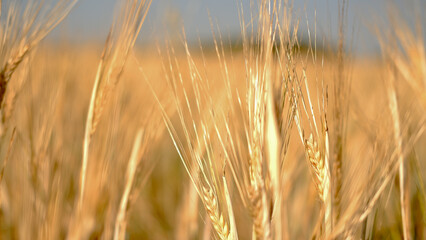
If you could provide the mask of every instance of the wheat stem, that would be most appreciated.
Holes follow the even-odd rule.
[[[406,171],[404,167],[404,161],[402,153],[402,143],[400,125],[398,106],[394,84],[393,80],[392,78],[389,82],[388,95],[389,105],[391,112],[391,116],[393,121],[394,135],[394,140],[396,144],[396,149],[399,165],[399,181],[400,193],[401,213],[403,229],[403,234],[404,240],[410,239],[409,226],[409,218],[408,214],[409,214],[408,208],[409,208],[408,196],[406,196],[408,189],[406,189],[405,176]]]
[[[114,240],[124,240],[125,238],[126,227],[127,223],[125,218],[126,218],[129,197],[133,184],[137,167],[140,161],[140,151],[142,138],[143,134],[143,130],[139,129],[136,136],[133,147],[130,159],[127,167],[126,174],[126,182],[125,187],[120,203],[119,211],[116,218],[114,230]]]

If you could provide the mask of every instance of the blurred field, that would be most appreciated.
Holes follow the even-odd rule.
[[[210,42],[187,46],[185,41],[165,41],[155,45],[133,45],[151,2],[129,1],[125,2],[105,45],[40,42],[42,38],[19,38],[20,34],[2,41],[0,85],[5,93],[1,106],[0,184],[0,239],[237,239],[309,239],[424,239],[426,227],[425,177],[426,173],[426,113],[426,62],[423,40],[402,25],[388,32],[377,34],[382,46],[382,57],[353,57],[344,47],[317,49],[297,41],[296,26],[277,25],[266,12],[285,22],[287,16],[273,8],[273,13],[266,11],[266,0],[253,20],[259,22],[258,35],[242,36],[241,45],[231,46],[215,35]],[[275,35],[263,29],[277,29]],[[11,34],[2,28],[2,37]],[[388,43],[384,36],[394,37]],[[88,167],[84,171],[84,158]]]
[[[101,46],[53,46],[45,45],[33,53],[17,74],[16,85],[21,81],[21,92],[16,98],[17,107],[12,117],[16,134],[9,156],[9,160],[2,185],[2,236],[7,238],[30,239],[33,234],[55,234],[56,238],[64,235],[75,195],[76,181],[80,167],[85,118]],[[136,130],[146,121],[156,121],[160,139],[155,144],[149,160],[157,163],[155,167],[132,208],[128,232],[130,239],[171,239],[183,226],[178,225],[185,205],[196,204],[195,199],[190,203],[187,194],[190,183],[173,145],[161,125],[161,118],[151,114],[158,109],[146,82],[150,82],[160,92],[159,96],[165,98],[170,95],[162,67],[162,60],[155,51],[143,48],[137,50],[134,58],[130,58],[121,82],[107,107],[106,113],[93,142],[88,187],[90,206],[84,224],[100,231],[111,228],[106,220],[115,210],[124,184],[123,177]],[[368,135],[364,131],[367,124],[363,118],[370,119],[373,125],[385,111],[386,98],[382,85],[383,67],[378,59],[356,59],[353,64],[353,110],[350,114],[349,135],[349,153],[354,158],[361,157],[366,149]],[[296,143],[291,146],[289,159],[300,162],[294,181],[295,191],[291,205],[294,210],[289,217],[303,226],[308,226],[315,212],[306,209],[306,205],[315,206],[315,198],[312,185],[305,180],[307,168],[302,164],[304,152],[300,145]],[[219,88],[222,83],[217,73],[221,71],[216,54],[209,54],[206,58],[208,68],[207,73],[214,89]],[[240,73],[244,71],[242,53],[234,53],[231,71],[235,73],[235,84],[241,88],[244,84],[244,78]],[[326,60],[325,70],[319,69],[326,79],[332,77],[332,60]],[[201,229],[205,217],[200,207],[194,214]],[[304,229],[295,229],[297,238],[306,238]],[[382,231],[387,232],[395,223],[385,223]],[[314,76],[315,66],[310,65],[308,75]],[[179,61],[185,63],[185,54],[179,54]],[[201,65],[201,56],[195,56],[195,60]],[[9,146],[3,145],[3,157]],[[4,138],[6,142],[10,139],[10,131]],[[424,166],[419,168],[425,174]],[[240,232],[244,236],[244,226]],[[299,211],[307,212],[301,216]]]

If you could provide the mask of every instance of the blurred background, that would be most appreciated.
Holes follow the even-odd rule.
[[[198,38],[207,41],[211,39],[212,31],[211,22],[218,26],[222,34],[228,38],[237,39],[240,33],[240,23],[238,15],[238,6],[240,2],[247,13],[250,8],[250,0],[217,0],[213,1],[203,0],[154,0],[138,39],[143,42],[152,42],[165,37],[166,32],[172,40],[181,36],[183,26],[187,35],[189,42],[196,42]],[[404,19],[414,22],[416,18],[422,18],[422,23],[426,20],[419,11],[419,7],[409,1],[397,0],[390,1],[384,0],[357,0],[348,2],[347,25],[346,29],[348,33],[347,44],[355,53],[363,55],[379,55],[380,49],[372,28],[377,24],[382,25],[389,24],[384,20],[390,10],[390,2],[404,15]],[[113,19],[116,0],[91,0],[89,1],[79,1],[75,8],[50,37],[50,39],[64,38],[78,43],[85,42],[103,42],[108,33],[109,26]],[[295,12],[300,22],[299,27],[299,33],[306,34],[308,27],[313,31],[315,21],[317,25],[317,38],[321,45],[324,41],[331,45],[337,41],[338,13],[338,0],[305,0],[293,2]],[[245,14],[246,22],[249,22],[249,14]],[[426,5],[426,1],[419,1],[421,5]],[[307,36],[300,36],[303,40]]]

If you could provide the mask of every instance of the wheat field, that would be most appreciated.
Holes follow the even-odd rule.
[[[296,17],[291,0],[252,0],[253,9],[239,9],[241,30],[236,41],[230,40],[212,23],[211,40],[189,44],[183,29],[178,40],[165,38],[153,44],[140,44],[137,40],[151,4],[151,0],[118,0],[115,17],[104,45],[89,43],[52,42],[45,39],[75,6],[78,0],[0,1],[0,117],[0,239],[317,239],[425,239],[426,221],[426,70],[425,42],[422,35],[425,23],[418,19],[414,26],[393,8],[386,19],[393,24],[369,26],[381,48],[380,55],[357,57],[348,44],[351,32],[347,24],[348,1],[338,0],[339,19],[336,43],[328,44],[317,38],[316,25],[311,23],[308,33],[298,29],[307,20]],[[417,2],[420,9],[426,10],[424,4]]]

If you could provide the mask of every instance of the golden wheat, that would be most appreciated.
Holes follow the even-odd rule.
[[[348,17],[348,1],[338,0],[338,41],[335,49],[320,48],[316,23],[307,22],[307,39],[291,0],[262,0],[243,10],[242,0],[238,7],[241,26],[240,42],[230,46],[211,16],[213,46],[207,46],[200,40],[197,51],[183,31],[181,43],[166,38],[164,45],[158,44],[156,53],[149,47],[136,48],[136,39],[152,1],[126,0],[120,5],[99,60],[98,46],[38,46],[41,41],[67,14],[77,1],[60,1],[49,7],[48,0],[3,4],[0,33],[0,89],[1,111],[0,232],[0,239],[302,239],[421,239],[425,238],[426,200],[424,180],[426,118],[425,114],[426,56],[421,32],[415,32],[392,12],[390,18],[395,27],[382,26],[377,32],[384,59],[353,58],[347,45]]]

